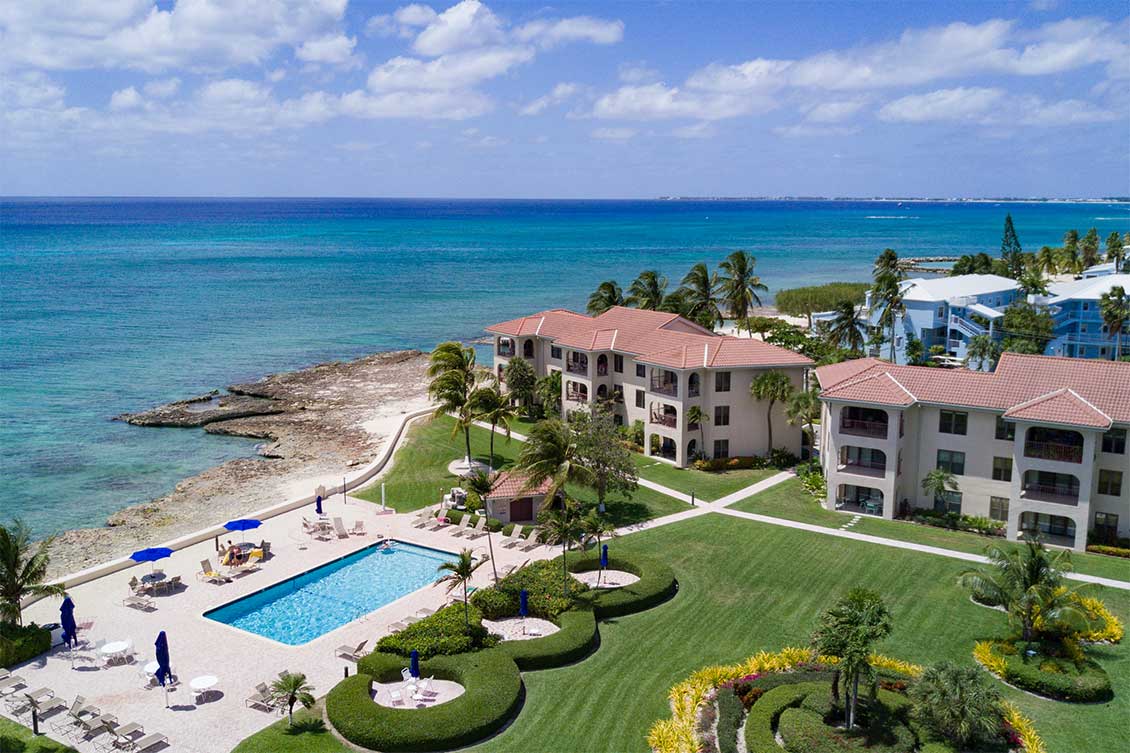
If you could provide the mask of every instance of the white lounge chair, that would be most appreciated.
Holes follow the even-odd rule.
[[[344,645],[337,648],[334,653],[335,657],[346,658],[355,662],[368,653],[364,649],[368,641],[364,640],[355,646]]]
[[[95,706],[86,704],[84,697],[78,694],[67,713],[66,717],[57,722],[52,724],[52,729],[59,733],[66,734],[78,726],[83,719],[87,717],[95,717],[100,715],[99,709]]]
[[[415,515],[411,523],[412,527],[418,528],[422,528],[429,524],[429,519],[431,512],[430,508],[423,508]]]
[[[403,698],[401,692],[395,689],[390,689],[389,693],[391,705],[396,706],[403,706],[404,704]]]
[[[528,534],[525,540],[526,543],[521,547],[521,551],[528,552],[543,546],[542,542],[538,541],[538,533],[537,529],[531,529]]]
[[[454,537],[461,537],[467,534],[470,529],[470,514],[464,514],[461,518],[459,522],[455,524],[455,530],[451,532]]]
[[[480,516],[473,528],[471,528],[467,534],[468,538],[475,539],[485,534],[485,527],[487,520],[486,516]]]
[[[406,667],[401,670],[402,679],[404,682],[408,682],[412,681],[413,677],[412,678],[411,672],[409,668]]]
[[[441,513],[430,519],[426,528],[430,531],[437,531],[447,527],[450,525],[447,520],[444,514]]]
[[[127,597],[121,602],[123,606],[134,608],[144,611],[152,611],[156,608],[153,602],[150,598],[143,596],[133,595]]]
[[[270,689],[266,683],[260,683],[255,687],[255,691],[245,700],[245,705],[249,707],[254,707],[258,706],[270,711],[274,711],[275,707],[275,702]]]
[[[158,733],[154,733],[146,736],[134,744],[133,750],[138,751],[144,751],[159,744],[167,744],[168,740],[165,735]]]
[[[507,548],[512,548],[522,543],[521,534],[523,526],[519,524],[515,524],[512,529],[509,535],[505,536],[501,546]]]
[[[200,562],[201,571],[197,573],[197,579],[206,582],[221,584],[227,582],[227,578],[212,567],[209,559],[205,559]]]
[[[95,748],[106,753],[115,751],[132,749],[134,744],[132,736],[139,733],[144,734],[144,728],[136,722],[132,722],[119,726],[114,723],[108,723],[104,725],[109,735],[105,740],[95,740]]]
[[[339,539],[346,539],[350,537],[345,527],[342,518],[338,517],[334,517],[332,521],[334,529]]]
[[[354,526],[350,530],[350,534],[362,536],[367,534],[363,520],[356,520]]]

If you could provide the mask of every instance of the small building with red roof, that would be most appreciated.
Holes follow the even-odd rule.
[[[504,524],[533,522],[544,505],[551,483],[548,479],[535,486],[530,487],[528,476],[518,471],[504,471],[499,473],[490,492],[486,497],[489,515],[499,520]]]

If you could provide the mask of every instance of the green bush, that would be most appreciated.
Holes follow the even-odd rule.
[[[744,709],[740,699],[735,693],[724,690],[719,693],[717,701],[718,709],[717,728],[719,753],[737,753],[738,749],[737,737],[743,718]]]
[[[1126,548],[1114,546],[1102,545],[1088,545],[1085,550],[1088,552],[1124,558],[1130,558],[1130,548]]]
[[[748,753],[780,753],[781,747],[777,744],[774,730],[782,713],[787,709],[799,705],[808,694],[828,686],[812,682],[781,685],[770,690],[760,697],[751,708],[747,717],[744,735]]]
[[[1024,644],[1018,644],[1016,653],[995,652],[1005,661],[1004,680],[1017,687],[1042,696],[1064,701],[1077,702],[1095,702],[1108,700],[1113,696],[1109,677],[1099,664],[1085,657],[1081,662],[1074,662],[1065,657],[1049,656],[1042,652],[1032,657],[1026,656]]]
[[[1005,536],[1006,522],[980,516],[972,516],[951,512],[945,512],[924,508],[914,510],[913,520],[918,523],[931,526],[977,533],[988,536]]]
[[[19,626],[12,623],[0,622],[0,667],[10,668],[49,651],[51,644],[51,632],[33,623],[23,626]]]
[[[640,578],[637,582],[614,589],[592,589],[580,595],[578,600],[591,605],[598,619],[603,619],[630,614],[648,609],[670,599],[677,591],[678,585],[673,572],[666,564],[654,559],[634,556],[629,559],[620,557],[609,557],[609,569],[626,571]],[[599,569],[600,559],[598,554],[592,553],[588,554],[570,553],[568,568],[573,573],[586,572]],[[560,557],[552,561],[560,568]]]
[[[365,748],[391,753],[397,751],[436,751],[460,748],[485,738],[502,728],[519,708],[522,683],[518,667],[509,656],[496,649],[454,656],[441,656],[421,663],[421,674],[460,683],[466,692],[446,703],[426,708],[390,708],[373,703],[371,694],[373,682],[400,681],[400,670],[407,665],[402,657],[381,653],[370,654],[359,661],[357,674],[338,683],[328,694],[325,702],[327,718],[336,730],[349,741]]]
[[[519,595],[493,587],[476,589],[471,598],[471,602],[479,611],[483,619],[494,620],[499,620],[514,616],[518,613],[520,601]]]
[[[552,561],[543,560],[531,563],[503,578],[493,588],[477,590],[472,597],[472,603],[483,609],[488,620],[518,615],[520,593],[523,589],[527,590],[529,614],[536,617],[552,620],[558,615],[574,607],[575,598],[587,591],[588,586],[570,577],[569,592],[573,598],[564,598],[560,558]],[[490,590],[505,593],[508,599],[505,604],[496,594],[486,595]]]
[[[377,643],[377,650],[407,657],[414,648],[422,659],[440,655],[451,655],[488,648],[498,644],[498,639],[490,635],[481,623],[482,616],[472,604],[470,611],[470,629],[466,626],[463,603],[450,605],[404,629],[383,638]]]
[[[526,671],[546,669],[565,665],[581,660],[596,647],[598,640],[596,620],[592,610],[578,609],[560,614],[554,621],[561,629],[557,632],[543,637],[526,640],[507,641],[500,644],[498,649],[510,655],[521,670]]]

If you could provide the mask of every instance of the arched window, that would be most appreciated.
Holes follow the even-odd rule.
[[[700,393],[700,378],[697,373],[693,373],[689,376],[688,385],[688,397],[697,397]]]
[[[688,443],[687,448],[687,459],[695,459],[697,452],[697,443],[695,439],[691,439]]]
[[[600,354],[597,359],[597,376],[606,376],[608,372],[608,360],[606,354]]]
[[[603,399],[607,399],[607,388],[605,384],[600,384],[597,389],[596,393],[598,398]]]
[[[527,359],[532,359],[534,356],[534,344],[532,339],[526,339],[523,344],[523,357]]]

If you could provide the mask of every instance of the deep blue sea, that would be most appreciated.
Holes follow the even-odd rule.
[[[886,246],[904,255],[998,253],[1004,216],[1010,211],[1025,249],[1058,243],[1066,229],[1097,227],[1101,236],[1130,228],[1127,205],[816,202],[86,199],[0,199],[0,518],[23,516],[39,534],[102,523],[109,512],[168,492],[179,479],[231,458],[253,454],[253,443],[187,429],[138,428],[109,420],[113,416],[281,370],[388,349],[427,348],[444,339],[478,337],[486,324],[556,305],[582,309],[588,293],[601,280],[616,277],[625,287],[640,269],[656,268],[676,281],[694,261],[715,264],[736,248],[755,253],[761,278],[773,290],[822,281],[867,279],[871,260]]]

